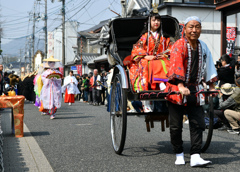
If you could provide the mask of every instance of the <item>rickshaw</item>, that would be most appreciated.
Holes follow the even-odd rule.
[[[143,29],[144,25],[147,20],[146,16],[137,17],[125,18],[118,18],[112,21],[109,26],[110,28],[110,35],[107,49],[108,55],[108,60],[110,64],[114,66],[114,70],[113,75],[111,88],[110,109],[110,115],[111,135],[113,148],[116,154],[122,154],[124,147],[126,138],[127,126],[127,117],[132,116],[139,115],[137,116],[144,115],[145,117],[146,127],[148,132],[150,132],[150,128],[154,128],[154,122],[156,121],[161,122],[161,130],[165,132],[165,127],[169,128],[169,123],[168,112],[161,112],[139,113],[127,113],[127,100],[147,100],[166,101],[165,98],[168,94],[179,94],[177,93],[165,93],[158,90],[152,90],[140,92],[134,92],[130,81],[128,68],[124,65],[123,61],[125,57],[131,55],[131,51],[133,46],[138,40]],[[213,122],[214,118],[213,109],[213,99],[210,91],[202,91],[206,96],[205,100],[209,107],[207,112],[205,115],[209,122],[208,126],[204,133],[202,152],[206,151],[210,144],[213,132]],[[162,28],[165,34],[166,32],[170,38],[174,42],[180,38],[179,23],[177,19],[173,17],[165,15],[166,16],[161,16]],[[190,94],[196,94],[195,92]]]

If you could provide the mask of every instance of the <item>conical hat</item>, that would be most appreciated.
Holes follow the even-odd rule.
[[[56,59],[52,56],[51,55],[48,59],[44,59],[43,62],[60,62],[60,60]]]

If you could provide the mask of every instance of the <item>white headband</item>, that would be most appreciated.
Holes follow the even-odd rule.
[[[188,17],[185,21],[184,23],[185,25],[190,21],[194,20],[199,22],[201,26],[201,20],[196,16],[190,16],[192,17]]]

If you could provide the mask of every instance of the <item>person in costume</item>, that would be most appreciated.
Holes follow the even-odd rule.
[[[72,70],[70,71],[68,76],[64,78],[64,85],[62,87],[62,93],[65,93],[65,97],[64,101],[65,103],[69,103],[69,107],[70,106],[75,102],[74,97],[75,94],[79,94],[80,92],[77,86],[78,85],[78,81],[77,80],[73,75],[73,71]]]
[[[34,103],[35,102],[35,98],[34,85],[33,81],[35,77],[35,73],[34,72],[27,75],[23,78],[23,96],[24,94],[26,101],[27,99],[30,103]]]
[[[182,128],[183,115],[188,113],[190,131],[191,147],[190,152],[191,156],[190,163],[191,167],[205,166],[211,163],[211,161],[207,161],[201,158],[200,156],[202,145],[202,135],[205,128],[204,114],[202,106],[205,102],[204,95],[200,94],[194,95],[190,95],[190,91],[199,91],[203,90],[203,82],[209,85],[209,91],[215,91],[213,83],[217,81],[217,74],[210,50],[204,42],[198,39],[200,36],[202,27],[201,24],[201,20],[195,16],[186,18],[185,23],[185,36],[174,43],[170,56],[170,67],[167,75],[169,82],[166,89],[168,92],[175,91],[179,91],[182,95],[167,95],[170,120],[170,131],[171,141],[176,158],[175,165],[181,165],[185,164],[183,151]]]
[[[62,75],[60,71],[56,69],[62,66],[60,62],[60,60],[52,58],[54,57],[52,56],[48,58],[43,60],[43,68],[45,68],[45,70],[41,75],[41,79],[43,83],[43,84],[40,95],[41,105],[41,106],[39,110],[41,112],[47,113],[45,114],[50,115],[50,119],[54,119],[56,114],[57,109],[61,107],[62,96],[61,89],[61,82]]]
[[[2,76],[3,72],[2,74],[3,70],[3,66],[4,65],[0,64],[0,97],[2,95],[3,89],[3,74]]]
[[[169,66],[169,56],[171,48],[173,43],[169,37],[165,36],[161,28],[162,28],[161,16],[157,13],[151,12],[148,21],[148,23],[143,30],[141,37],[136,44],[133,45],[133,49],[131,53],[131,59],[132,63],[129,65],[130,69],[129,71],[131,83],[135,92],[146,91],[150,89],[155,90],[163,90],[166,88],[165,83],[168,81],[166,76]],[[143,101],[144,111],[147,112],[151,112],[152,110],[150,103],[150,101]]]
[[[43,64],[40,64],[39,69],[38,67],[38,72],[36,73],[38,73],[35,77],[33,83],[34,81],[34,91],[36,95],[35,106],[39,108],[41,107],[40,95],[43,84],[42,82],[41,75],[43,71]]]

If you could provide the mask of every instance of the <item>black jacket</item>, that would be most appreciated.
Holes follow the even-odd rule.
[[[219,87],[220,87],[224,84],[226,83],[235,84],[235,83],[234,77],[235,71],[234,67],[233,67],[229,65],[230,66],[225,67],[221,67],[217,69],[218,77],[218,78],[220,81]]]

